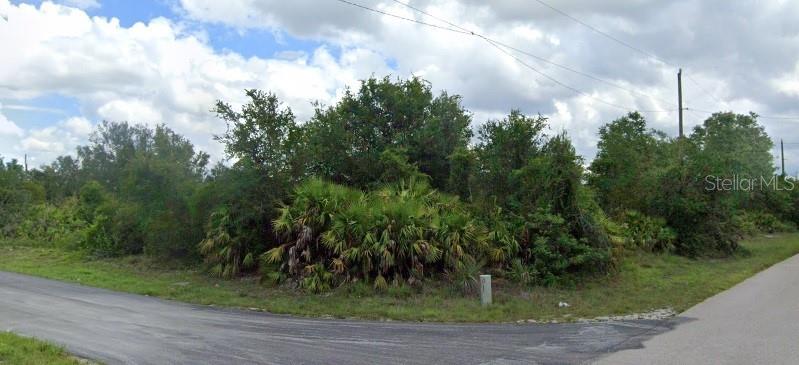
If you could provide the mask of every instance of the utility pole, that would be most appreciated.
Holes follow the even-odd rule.
[[[678,97],[679,129],[679,136],[681,139],[684,135],[683,130],[683,115],[682,92],[682,86],[681,79],[682,71],[680,67],[677,74],[678,86]]]
[[[780,142],[781,154],[781,166],[782,176],[783,178],[786,176],[785,169],[785,165],[784,148],[784,144],[782,138]]]
[[[24,167],[26,174],[28,171],[27,154],[24,154]]]

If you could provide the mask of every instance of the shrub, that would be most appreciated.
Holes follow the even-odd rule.
[[[479,285],[479,276],[484,266],[484,263],[470,256],[466,256],[461,260],[457,261],[454,268],[446,271],[445,276],[450,283],[457,289],[466,294],[473,294],[477,292]]]
[[[226,278],[231,278],[256,266],[255,254],[248,246],[245,239],[235,233],[235,223],[227,209],[221,208],[212,213],[205,239],[202,240],[198,246],[200,253],[204,256],[205,262],[211,266],[211,271],[214,275]]]
[[[605,248],[592,246],[588,240],[575,238],[570,232],[568,221],[545,210],[540,210],[526,215],[523,219],[517,216],[515,221],[501,223],[499,229],[490,233],[492,248],[492,258],[500,263],[510,274],[510,278],[526,284],[534,283],[548,285],[555,284],[562,276],[605,270],[610,262],[610,251]]]
[[[185,206],[177,206],[172,209],[151,212],[143,217],[137,217],[142,221],[141,225],[144,230],[142,252],[153,257],[173,260],[177,259],[191,261],[197,259],[196,243],[202,236],[202,230],[191,223]]]
[[[65,199],[63,203],[57,206],[49,204],[40,204],[34,205],[27,211],[24,219],[17,228],[16,237],[40,241],[52,245],[56,245],[62,247],[76,247],[80,242],[88,224],[79,216],[78,205],[76,198]]]
[[[752,235],[760,233],[768,233],[785,232],[795,230],[796,228],[794,224],[789,222],[785,222],[781,220],[776,216],[770,213],[758,211],[750,212],[742,211],[735,215],[733,221],[735,226],[745,235]]]
[[[426,277],[437,274],[463,272],[471,265],[475,254],[485,248],[484,229],[461,207],[456,198],[443,195],[430,188],[425,182],[414,180],[367,193],[318,180],[312,180],[299,186],[295,191],[292,204],[281,207],[279,217],[273,225],[282,236],[283,243],[267,252],[263,257],[267,262],[280,263],[282,270],[299,279],[302,286],[314,292],[342,282],[363,279],[373,283],[377,290],[384,290],[389,282],[416,284]]]
[[[25,182],[26,174],[22,166],[15,159],[5,163],[0,156],[0,238],[9,238],[15,236],[19,223],[24,219],[26,211],[35,200],[33,189],[28,189],[32,187]]]
[[[504,274],[511,280],[515,282],[519,283],[523,285],[530,285],[534,284],[536,280],[539,276],[537,271],[530,265],[525,264],[520,258],[514,258],[510,263]]]
[[[103,204],[107,199],[107,194],[104,188],[96,181],[91,181],[87,183],[80,189],[78,207],[78,213],[80,218],[87,222],[94,222],[95,214],[99,206]]]
[[[691,257],[728,255],[737,250],[740,232],[732,221],[735,210],[731,199],[726,199],[723,192],[710,191],[706,189],[700,161],[689,160],[682,165],[672,166],[665,170],[660,178],[659,189],[653,207],[654,215],[663,217],[669,227],[673,228],[676,234],[675,253]],[[683,144],[687,155],[691,157],[690,144]]]
[[[462,199],[466,201],[470,200],[471,194],[472,176],[473,176],[476,159],[474,152],[466,148],[457,148],[448,158],[450,165],[450,173],[447,182],[447,191],[451,193],[456,194]]]
[[[662,217],[674,232],[662,231],[661,235],[666,241],[673,240],[676,253],[689,256],[714,255],[729,255],[737,249],[741,233],[775,229],[776,222],[762,221],[761,226],[747,217],[736,216],[740,211],[754,209],[774,214],[780,218],[789,220],[792,212],[787,192],[769,191],[727,191],[708,187],[706,177],[768,177],[774,173],[773,160],[770,151],[773,145],[765,130],[758,122],[756,114],[742,115],[725,112],[715,113],[694,128],[691,134],[685,138],[669,139],[661,132],[647,129],[646,122],[640,114],[633,113],[601,127],[597,156],[592,163],[588,183],[600,193],[602,206],[615,215],[630,209],[636,210],[650,217]],[[626,217],[632,221],[627,225],[633,240],[645,245],[660,244],[651,221],[637,217]],[[783,186],[787,182],[782,178],[775,180]]]
[[[139,206],[135,204],[119,202],[115,200],[109,200],[98,207],[94,215],[94,220],[88,227],[83,247],[94,254],[104,256],[116,256],[130,254],[139,254],[144,251],[145,231],[139,219],[142,214]]]
[[[610,238],[603,225],[604,214],[595,201],[592,193],[583,186],[581,160],[576,154],[568,138],[564,135],[559,135],[549,140],[524,165],[511,171],[509,183],[515,188],[507,197],[503,208],[488,214],[486,220],[494,230],[489,236],[492,246],[491,258],[507,271],[526,272],[535,276],[531,280],[537,283],[552,284],[565,275],[605,271],[613,264]]]
[[[795,226],[799,227],[799,187],[796,187],[789,192],[786,204],[786,211],[784,215],[785,219],[792,223]],[[791,181],[795,184],[797,184],[796,180]]]
[[[387,183],[395,183],[401,181],[416,179],[423,179],[428,177],[418,171],[418,167],[408,161],[407,152],[405,149],[400,149],[390,148],[383,151],[380,156],[379,163],[379,167],[382,172],[380,176],[380,181]]]
[[[676,233],[670,228],[666,226],[664,219],[650,217],[636,211],[629,210],[624,212],[621,218],[622,233],[628,247],[638,248],[647,251],[660,252],[673,250],[677,237]]]
[[[212,170],[212,174],[206,183],[192,199],[192,212],[193,220],[200,222],[204,233],[198,236],[194,243],[209,239],[215,239],[223,233],[229,236],[229,242],[214,246],[220,248],[232,245],[242,254],[230,254],[230,261],[219,261],[215,258],[209,258],[212,252],[205,253],[198,251],[213,272],[219,275],[230,277],[256,270],[261,266],[257,256],[273,246],[275,241],[271,222],[277,217],[276,205],[287,196],[288,184],[281,179],[272,179],[261,175],[259,171],[240,164],[232,167],[219,165]],[[252,265],[243,265],[243,259],[250,255],[254,260]],[[215,268],[218,263],[223,263],[220,272]],[[225,270],[233,270],[230,274],[222,275]],[[219,251],[214,247],[214,253]]]

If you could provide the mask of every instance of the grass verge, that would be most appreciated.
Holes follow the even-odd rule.
[[[34,339],[20,336],[7,332],[0,332],[0,364],[6,365],[77,365],[82,364],[79,360],[69,355],[60,347]]]
[[[318,295],[261,285],[255,277],[227,281],[211,278],[197,270],[169,269],[142,257],[131,257],[116,259],[87,259],[78,253],[40,247],[22,247],[6,242],[0,249],[0,270],[10,271],[116,290],[200,304],[258,309],[274,313],[349,318],[455,322],[500,322],[532,319],[539,320],[565,320],[634,313],[669,307],[677,311],[682,311],[762,270],[799,252],[799,233],[754,237],[743,242],[744,252],[729,258],[695,260],[667,254],[631,253],[624,258],[617,273],[604,277],[591,279],[573,288],[523,288],[500,281],[494,282],[494,305],[481,309],[477,297],[467,297],[442,284],[430,284],[420,291],[408,287],[392,288],[384,293],[376,293],[365,285],[351,285]],[[569,307],[559,308],[560,301],[570,303]]]

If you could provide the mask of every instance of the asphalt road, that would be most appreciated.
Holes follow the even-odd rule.
[[[639,321],[584,324],[520,324],[471,325],[385,322],[309,319],[191,305],[9,273],[0,272],[0,328],[62,344],[73,354],[111,364],[445,364],[550,364],[590,362],[613,351],[638,347],[643,340],[669,329],[671,322]]]
[[[673,330],[654,337],[644,343],[644,347],[615,353],[603,359],[600,363],[607,364],[791,364],[799,364],[799,255],[796,255],[689,309],[677,317],[682,323]]]

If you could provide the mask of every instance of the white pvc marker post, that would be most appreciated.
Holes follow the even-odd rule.
[[[481,293],[481,302],[482,306],[486,306],[491,305],[492,301],[491,275],[480,275]]]

